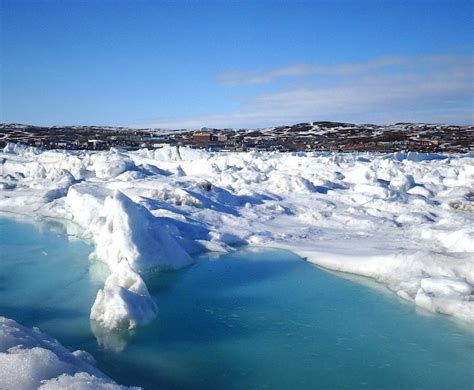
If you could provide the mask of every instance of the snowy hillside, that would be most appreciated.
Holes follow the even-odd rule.
[[[316,264],[330,269],[367,276],[375,279],[403,298],[431,311],[452,315],[466,321],[474,321],[474,212],[474,158],[467,155],[451,156],[404,153],[371,155],[314,153],[212,153],[184,148],[167,147],[155,150],[92,152],[41,151],[9,144],[0,155],[0,211],[34,217],[51,217],[62,221],[69,233],[94,243],[95,250],[91,257],[107,263],[111,274],[97,296],[90,316],[106,328],[133,327],[150,322],[157,315],[157,308],[147,289],[146,280],[151,273],[166,269],[179,269],[192,263],[194,254],[206,251],[226,251],[243,244],[288,249]]]

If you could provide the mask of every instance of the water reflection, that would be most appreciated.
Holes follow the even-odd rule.
[[[121,352],[125,349],[129,340],[133,335],[134,331],[126,329],[118,329],[112,330],[104,328],[100,324],[95,321],[91,320],[90,323],[91,329],[97,341],[98,346],[106,350],[111,351],[116,353]]]

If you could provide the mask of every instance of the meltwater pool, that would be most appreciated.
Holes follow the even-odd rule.
[[[89,320],[89,310],[107,272],[106,267],[87,258],[93,247],[71,239],[44,224],[31,225],[0,218],[0,314],[28,326],[37,326],[71,349],[83,349],[93,354],[99,368],[121,384],[142,386],[147,389],[460,389],[472,389],[474,385],[474,332],[449,318],[424,312],[388,293],[321,270],[289,252],[243,250],[220,256],[209,254],[198,258],[196,264],[181,271],[156,275],[147,284],[159,307],[159,315],[151,325],[129,332],[106,332]]]

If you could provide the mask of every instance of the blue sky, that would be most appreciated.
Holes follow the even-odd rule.
[[[214,127],[263,126],[317,120],[386,123],[401,121],[418,121],[473,124],[473,1],[443,0],[263,1],[93,1],[43,1],[1,0],[1,122],[17,122],[43,125],[64,124],[99,124],[166,127]]]

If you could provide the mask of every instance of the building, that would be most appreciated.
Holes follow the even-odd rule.
[[[212,135],[210,132],[206,132],[200,131],[202,132],[197,132],[193,133],[193,141],[196,143],[207,143],[212,141],[213,139]]]
[[[217,141],[220,142],[225,142],[229,139],[228,138],[226,134],[218,134],[217,137]]]

